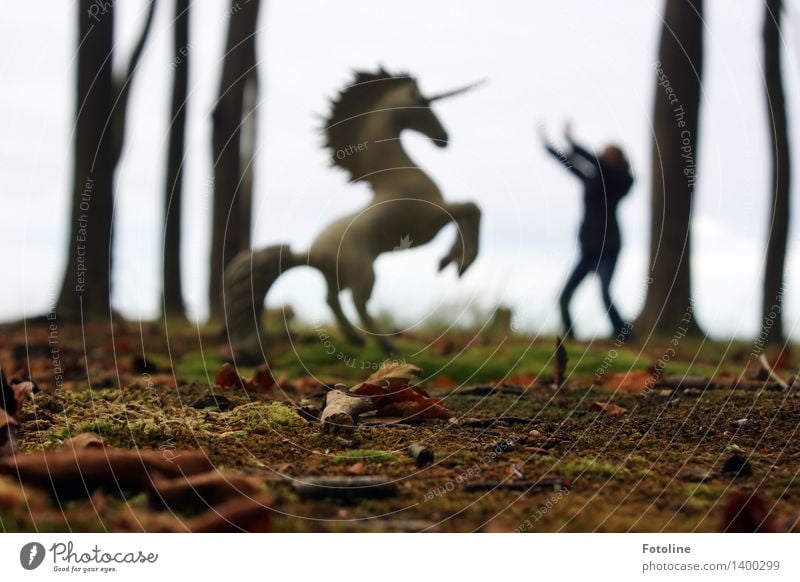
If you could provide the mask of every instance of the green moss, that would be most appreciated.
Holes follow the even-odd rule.
[[[363,461],[369,463],[389,463],[397,461],[397,457],[393,454],[388,452],[376,450],[362,449],[364,450],[358,450],[346,451],[334,457],[333,462],[338,464],[339,463]]]
[[[553,467],[563,474],[572,475],[596,475],[604,477],[618,477],[626,475],[629,473],[628,469],[606,462],[595,459],[585,458],[580,459],[561,461]]]
[[[273,429],[283,427],[302,427],[307,423],[297,413],[294,409],[280,402],[254,402],[240,406],[229,412],[220,415],[221,425],[227,423],[232,430],[240,428],[248,430],[259,428]]]

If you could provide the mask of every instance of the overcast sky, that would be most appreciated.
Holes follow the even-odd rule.
[[[412,324],[431,318],[444,322],[465,306],[513,306],[518,324],[547,332],[557,328],[557,295],[575,259],[580,203],[579,184],[542,151],[533,127],[541,121],[558,137],[563,120],[571,119],[577,137],[596,147],[613,140],[627,147],[638,181],[620,211],[625,246],[613,288],[623,315],[633,318],[642,304],[647,260],[651,113],[661,0],[526,1],[405,0],[265,1],[259,24],[258,51],[261,80],[254,242],[258,245],[285,242],[304,249],[326,223],[369,202],[367,187],[348,185],[345,174],[329,168],[318,130],[329,97],[349,81],[353,68],[412,72],[429,94],[488,76],[490,83],[480,90],[433,106],[451,138],[450,148],[438,149],[420,135],[403,135],[413,159],[438,182],[447,200],[473,200],[484,210],[480,259],[463,279],[436,272],[436,262],[448,249],[455,231],[446,228],[430,246],[380,258],[371,308]],[[714,335],[753,336],[759,325],[760,284],[768,218],[768,138],[761,69],[762,0],[707,1],[706,58],[692,266],[699,321]],[[37,3],[6,3],[0,26],[0,123],[1,257],[7,273],[0,291],[0,319],[42,313],[57,294],[66,260],[77,3],[50,0]],[[158,316],[163,184],[171,70],[171,2],[162,0],[132,96],[130,133],[117,177],[114,303],[127,317],[148,319]],[[193,316],[204,317],[210,224],[210,109],[217,92],[226,26],[227,0],[205,0],[192,4],[189,126],[183,250],[185,293]],[[267,303],[290,303],[309,321],[329,320],[321,274],[302,268],[280,279]],[[790,108],[799,102],[800,7],[790,0],[785,25],[784,67]],[[582,286],[572,305],[579,335],[608,332],[595,280]],[[118,64],[122,64],[143,21],[145,0],[126,0],[117,4]],[[790,328],[800,319],[800,219],[792,224],[786,300]],[[800,167],[800,110],[789,110],[795,167]],[[792,200],[797,203],[797,171]]]

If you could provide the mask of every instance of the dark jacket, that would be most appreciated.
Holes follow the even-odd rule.
[[[570,143],[572,150],[568,155],[547,144],[547,150],[562,162],[564,166],[580,179],[584,186],[584,214],[579,233],[579,237],[582,253],[587,256],[616,255],[621,248],[621,236],[616,213],[619,202],[628,192],[634,181],[627,166],[605,163],[598,157],[575,143]]]

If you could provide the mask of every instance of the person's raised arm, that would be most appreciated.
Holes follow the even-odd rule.
[[[567,169],[581,180],[585,180],[589,178],[586,172],[576,166],[572,157],[556,147],[549,141],[542,125],[537,126],[540,139],[545,150],[555,158]]]

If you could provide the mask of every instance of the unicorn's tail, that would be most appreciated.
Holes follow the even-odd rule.
[[[236,256],[225,269],[223,281],[222,301],[227,331],[236,359],[242,363],[255,363],[263,359],[263,345],[261,331],[261,322],[265,298],[270,288],[282,273],[292,268],[306,263],[306,254],[294,254],[288,245],[276,245],[253,251],[243,251]]]

